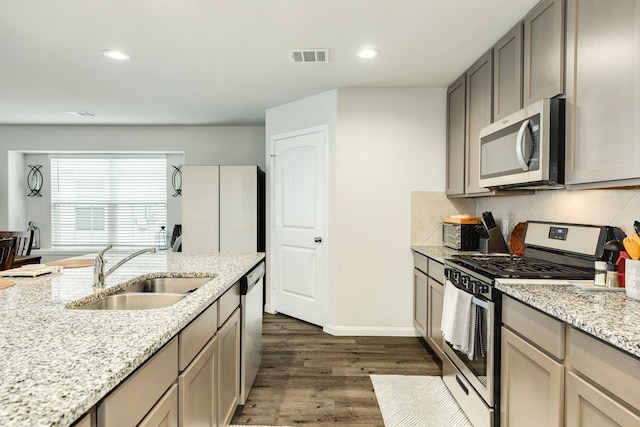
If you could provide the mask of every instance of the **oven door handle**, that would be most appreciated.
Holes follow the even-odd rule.
[[[472,303],[481,307],[481,308],[488,309],[488,303],[476,297],[473,297],[472,299]]]

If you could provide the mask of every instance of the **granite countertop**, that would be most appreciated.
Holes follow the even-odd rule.
[[[103,397],[166,343],[264,257],[264,253],[228,254],[190,254],[161,252],[154,254],[146,254],[135,258],[107,277],[105,290],[93,291],[93,267],[69,269],[35,278],[8,278],[17,282],[14,286],[0,291],[0,426],[68,426],[92,407]],[[65,308],[69,303],[81,299],[94,299],[101,294],[110,293],[141,277],[154,277],[167,275],[213,277],[211,281],[173,306],[154,310],[124,311],[76,310]],[[105,256],[108,262],[107,269],[128,254],[109,251]]]
[[[558,281],[553,284],[535,283],[531,281],[523,282],[516,279],[498,280],[496,289],[549,315],[610,344],[640,359],[640,302],[627,297],[624,290],[614,291],[604,291],[584,290],[565,281]],[[436,245],[432,246],[412,245],[410,249],[441,262],[455,254],[473,254],[478,252],[463,252]]]
[[[446,258],[450,258],[454,255],[469,254],[480,254],[476,251],[461,251],[454,249],[449,248],[441,245],[411,245],[410,248],[414,251],[443,263]]]
[[[560,284],[524,284],[512,279],[508,281],[498,281],[496,288],[502,292],[576,328],[585,332],[635,356],[640,358],[640,301],[629,299],[624,291],[600,291],[584,290],[568,283]]]

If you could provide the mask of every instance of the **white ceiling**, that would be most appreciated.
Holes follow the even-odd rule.
[[[264,124],[264,109],[336,88],[359,87],[446,87],[535,5],[537,0],[46,0],[0,0],[0,124],[190,124],[237,125]],[[288,50],[298,48],[330,48],[330,62],[326,64],[297,64],[289,62]],[[120,49],[132,55],[128,63],[111,60],[101,55],[104,49]],[[380,50],[379,58],[360,61],[354,53],[365,45]],[[91,111],[96,117],[73,117],[64,111]]]

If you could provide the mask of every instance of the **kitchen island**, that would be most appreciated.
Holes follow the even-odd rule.
[[[103,290],[93,290],[93,268],[64,269],[60,272],[33,278],[15,278],[16,285],[0,291],[0,419],[0,426],[68,426],[90,409],[169,341],[265,256],[261,253],[233,254],[189,254],[160,252],[138,256],[108,276]],[[140,278],[168,276],[212,277],[211,281],[173,306],[151,310],[111,311],[69,309],[67,305],[77,300],[88,300],[124,287]],[[107,269],[129,253],[108,252],[105,257],[108,261]]]

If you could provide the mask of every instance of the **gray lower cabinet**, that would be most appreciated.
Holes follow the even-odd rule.
[[[217,337],[218,341],[218,426],[228,426],[232,419],[239,400],[240,384],[240,311],[238,307],[230,316],[218,331]]]
[[[528,13],[523,20],[524,30],[524,45],[523,104],[527,106],[543,98],[551,98],[564,93],[564,0],[544,0]]]
[[[640,396],[637,392],[640,388],[640,360],[616,348],[507,296],[503,296],[503,322],[501,342],[501,374],[500,409],[501,427],[556,426],[579,427],[640,426]]]
[[[96,425],[96,412],[95,407],[90,410],[90,411],[75,422],[72,426],[73,427],[95,427]]]
[[[441,327],[442,323],[441,321],[443,308],[444,294],[444,285],[440,282],[429,276],[428,281],[428,307],[427,314],[428,318],[427,327],[427,333],[426,340],[430,346],[442,360],[444,356],[443,349],[443,339]]]
[[[178,386],[174,384],[140,423],[138,427],[178,427]]]
[[[638,124],[638,112],[640,108],[640,94],[638,84],[640,77],[640,0],[616,0],[615,4],[598,0],[567,0],[567,62],[566,107],[567,111],[565,183],[578,187],[606,187],[636,185],[640,184],[640,128]]]
[[[161,399],[169,389],[176,383],[178,375],[178,339],[174,338],[140,367],[98,404],[97,409],[97,426],[102,427],[118,427],[128,425],[138,425],[148,413],[152,412],[156,409],[156,405],[162,404]]]
[[[414,268],[414,289],[413,320],[414,326],[421,336],[426,339],[427,335],[427,327],[428,319],[427,321],[428,299],[428,278],[426,274],[418,268]]]
[[[533,345],[512,332],[504,326],[502,330],[501,393],[501,426],[506,427],[546,426],[553,427],[563,427],[564,366],[556,361]]]
[[[239,283],[236,283],[188,325],[174,338],[111,392],[91,411],[77,421],[74,427],[118,427],[128,425],[154,427],[229,426],[238,404],[240,388],[240,343],[241,339]]]
[[[540,426],[561,427],[564,423],[564,386],[565,330],[564,323],[504,295],[502,308],[501,349],[501,371],[500,416],[502,427]]]
[[[178,380],[180,412],[179,421],[179,427],[202,426],[217,426],[217,420],[216,402],[218,385],[217,378],[217,344],[217,336],[212,338],[185,371],[181,373]]]
[[[185,427],[203,426],[213,427],[217,425],[217,390],[218,386],[217,363],[217,350],[218,300],[204,311],[179,333],[179,366],[180,374],[178,379],[179,399],[179,427]]]
[[[570,370],[567,376],[567,386],[566,407],[568,427],[605,426],[640,426],[640,396],[637,392],[640,388],[640,360],[633,357],[576,329],[570,328],[568,339]]]
[[[441,360],[443,359],[441,322],[444,297],[444,266],[442,262],[425,256],[420,253],[414,252],[414,281],[413,322],[416,329]]]
[[[605,427],[636,426],[640,426],[640,417],[628,409],[593,385],[571,372],[567,374],[567,395],[566,406],[567,414],[567,427]]]

